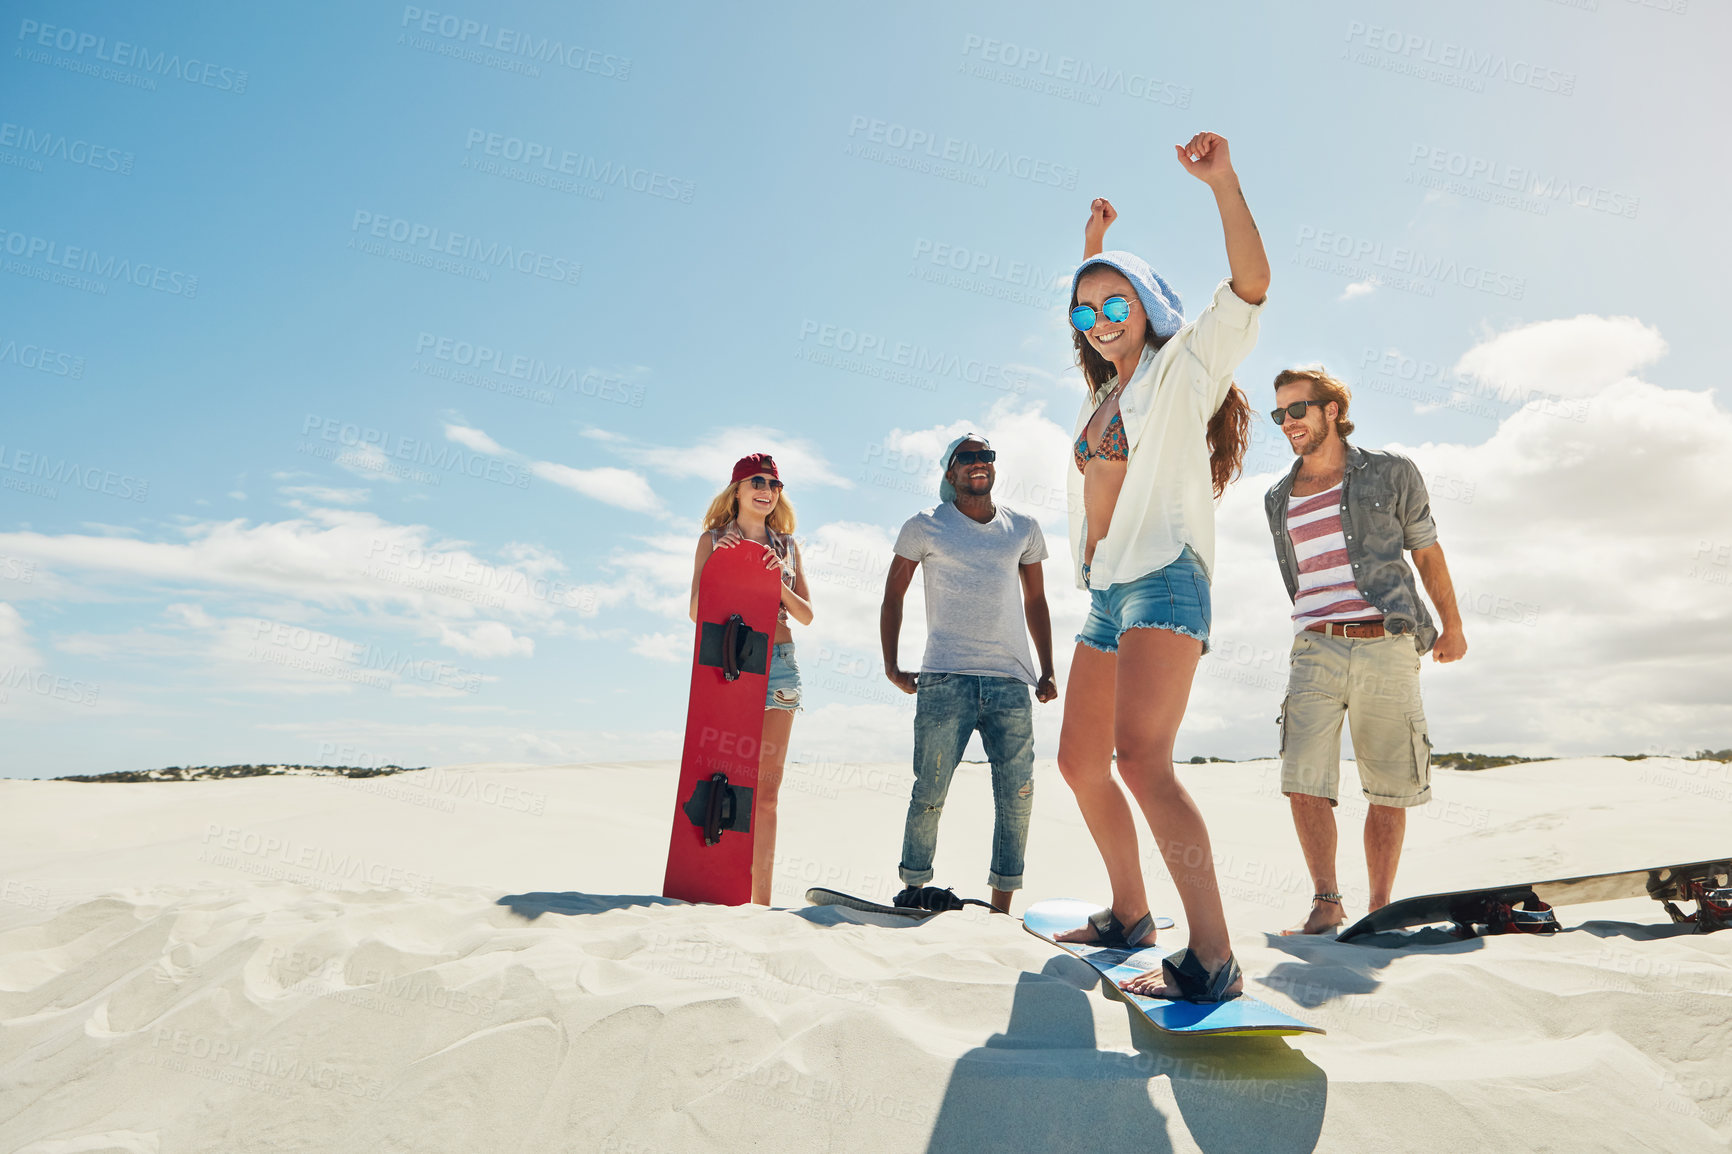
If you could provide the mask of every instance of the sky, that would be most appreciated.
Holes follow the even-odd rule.
[[[40,777],[175,765],[553,763],[677,758],[692,632],[685,608],[699,516],[743,453],[773,452],[796,510],[816,618],[794,632],[806,691],[790,757],[838,765],[909,757],[913,705],[882,676],[876,610],[898,526],[937,500],[937,452],[958,431],[984,430],[999,450],[998,500],[1041,521],[1061,689],[1087,599],[1072,583],[1062,492],[1081,389],[1063,310],[1091,198],[1108,196],[1121,214],[1107,241],[1150,259],[1196,313],[1228,271],[1212,195],[1175,161],[1173,146],[1206,129],[1224,135],[1275,271],[1257,346],[1237,374],[1257,413],[1245,474],[1218,504],[1213,649],[1198,670],[1178,756],[1272,756],[1292,628],[1260,501],[1292,457],[1264,415],[1280,368],[1321,362],[1354,388],[1355,443],[1409,454],[1425,473],[1470,646],[1461,663],[1425,666],[1422,683],[1435,748],[1528,754],[1671,753],[1732,746],[1732,414],[1720,383],[1732,337],[1712,302],[1732,249],[1722,214],[1732,163],[1714,141],[1732,89],[1721,59],[1732,11],[1697,0],[1473,0],[1451,5],[1318,3],[1107,5],[324,4],[151,10],[112,2],[8,5],[0,121],[0,776]],[[1055,752],[1062,705],[1036,707],[1037,754]],[[901,649],[917,657],[925,624],[915,583]]]

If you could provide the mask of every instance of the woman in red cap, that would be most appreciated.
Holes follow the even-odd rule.
[[[690,599],[690,618],[697,620],[699,579],[711,552],[751,542],[763,548],[766,568],[779,570],[783,586],[771,660],[754,803],[753,829],[752,902],[763,905],[770,904],[779,788],[794,714],[801,700],[801,686],[789,625],[790,617],[804,626],[812,621],[813,613],[797,545],[794,541],[795,512],[785,498],[775,462],[769,454],[757,453],[741,458],[734,467],[730,484],[710,502],[696,549]]]

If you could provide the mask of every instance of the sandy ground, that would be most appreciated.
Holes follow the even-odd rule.
[[[910,775],[906,765],[795,765],[784,788],[775,909],[679,906],[658,897],[674,794],[674,765],[461,766],[365,780],[300,777],[138,785],[0,782],[0,1150],[50,1154],[312,1151],[1044,1151],[1103,1144],[1175,1151],[1724,1151],[1732,1137],[1732,933],[1690,935],[1647,900],[1569,908],[1558,936],[1416,941],[1391,950],[1274,935],[1304,913],[1309,891],[1271,762],[1182,767],[1210,823],[1234,941],[1251,993],[1329,1031],[1323,1038],[1178,1040],[1145,1031],[1092,981],[1092,972],[997,916],[960,911],[921,924],[802,905],[809,884],[886,898],[892,891]],[[1436,801],[1412,819],[1399,890],[1404,895],[1732,854],[1732,783],[1719,763],[1576,759],[1435,776]],[[1050,762],[1039,764],[1025,899],[1105,896],[1104,874],[1069,793]],[[962,766],[945,815],[936,881],[984,897],[991,808],[986,766]],[[1342,861],[1351,917],[1363,913],[1362,804],[1342,804]],[[1155,906],[1180,917],[1171,885],[1148,855]]]

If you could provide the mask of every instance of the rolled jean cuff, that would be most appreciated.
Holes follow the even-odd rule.
[[[898,870],[899,878],[905,885],[922,886],[929,884],[934,876],[934,872],[931,868],[921,871],[911,870],[899,864]]]
[[[1023,889],[1024,881],[1023,875],[1008,876],[989,871],[988,878],[988,883],[991,889],[1008,892]]]

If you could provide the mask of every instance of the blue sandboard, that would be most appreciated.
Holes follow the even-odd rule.
[[[1055,941],[1054,934],[1081,927],[1100,905],[1071,899],[1051,899],[1032,904],[1023,915],[1024,929],[1089,964],[1113,987],[1115,992],[1157,1030],[1186,1036],[1285,1035],[1326,1032],[1322,1029],[1305,1023],[1251,997],[1243,995],[1222,1003],[1200,1004],[1135,995],[1118,988],[1118,984],[1149,970],[1159,970],[1162,958],[1172,951],[1166,946],[1125,949]]]

